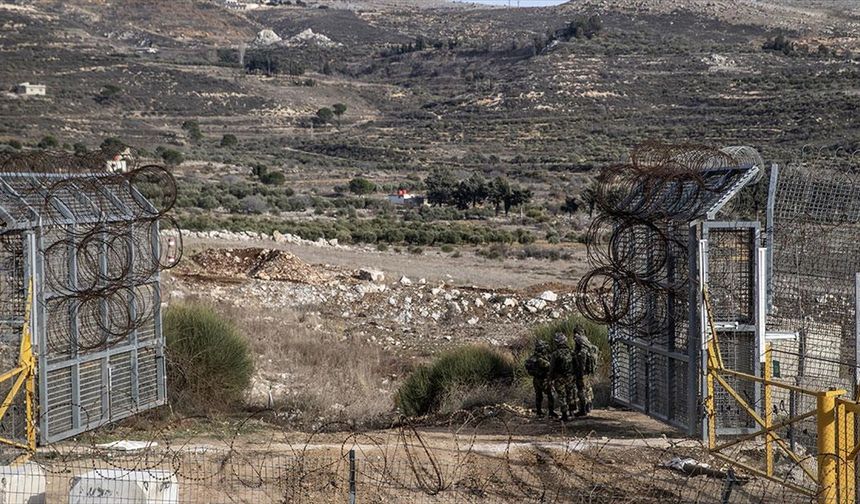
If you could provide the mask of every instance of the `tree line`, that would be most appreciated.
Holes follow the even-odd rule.
[[[458,179],[449,169],[434,169],[425,180],[428,202],[434,205],[451,205],[461,209],[473,208],[488,202],[494,206],[497,216],[503,209],[506,216],[512,208],[528,203],[532,197],[531,190],[511,182],[504,177],[499,176],[491,180],[487,180],[479,173],[475,173],[464,179]]]

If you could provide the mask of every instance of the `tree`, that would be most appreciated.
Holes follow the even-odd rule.
[[[575,197],[571,196],[566,196],[565,203],[561,206],[561,210],[571,215],[575,214],[579,209],[580,205],[578,201]]]
[[[331,122],[334,116],[334,112],[329,107],[323,107],[318,110],[315,117],[316,121],[320,124],[323,125]]]
[[[257,177],[263,184],[270,185],[282,185],[285,181],[285,177],[283,173],[279,171],[270,171],[265,165],[257,164],[252,169],[252,174]]]
[[[532,193],[530,189],[519,187],[513,188],[509,197],[504,202],[505,215],[507,215],[511,208],[528,203],[532,197]]]
[[[220,144],[222,148],[223,147],[232,148],[238,146],[238,141],[237,137],[233,134],[223,134]]]
[[[487,199],[489,193],[487,183],[484,177],[478,173],[474,173],[469,178],[459,182],[454,196],[457,206],[462,209],[466,209],[471,205],[473,208],[482,203]]]
[[[506,199],[509,198],[512,190],[510,183],[505,177],[496,177],[493,181],[489,188],[489,195],[488,197],[490,201],[494,206],[497,217]]]
[[[376,190],[376,185],[370,181],[364,178],[360,177],[354,177],[349,183],[349,190],[353,193],[359,195],[364,195],[372,193]]]
[[[332,106],[332,110],[338,121],[338,127],[340,127],[342,115],[347,111],[347,105],[340,103],[336,103]]]
[[[441,168],[436,168],[429,173],[424,182],[427,192],[427,198],[430,203],[434,205],[444,205],[454,203],[454,193],[457,188],[457,182],[452,172],[448,169]]]
[[[51,135],[47,135],[41,139],[37,146],[42,149],[51,149],[56,148],[59,144],[57,138]]]
[[[199,143],[203,137],[198,121],[194,120],[186,120],[182,125],[182,129],[187,133],[190,140],[195,143]]]
[[[172,166],[177,166],[184,162],[184,157],[182,153],[176,150],[172,149],[163,149],[160,154],[162,159],[167,165]]]

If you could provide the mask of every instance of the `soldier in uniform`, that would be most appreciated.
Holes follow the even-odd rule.
[[[550,379],[549,381],[550,364],[550,356],[549,347],[545,341],[538,339],[535,343],[534,351],[530,357],[525,361],[525,367],[528,374],[532,377],[535,395],[536,414],[539,418],[543,416],[542,406],[544,393],[546,393],[548,415],[553,418],[557,416],[554,410],[554,399]]]
[[[595,371],[598,354],[598,350],[596,346],[592,344],[578,327],[574,333],[575,347],[574,352],[577,363],[575,377],[575,381],[579,406],[576,416],[584,416],[591,412],[593,400],[592,376]]]
[[[577,361],[568,344],[567,338],[563,333],[559,332],[554,335],[553,341],[555,345],[555,349],[552,354],[550,370],[550,377],[555,394],[560,402],[562,414],[561,421],[567,421],[571,412],[571,406],[574,406],[575,378],[579,373]]]

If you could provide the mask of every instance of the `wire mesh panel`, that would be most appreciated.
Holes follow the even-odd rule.
[[[707,222],[704,227],[704,234],[707,244],[707,290],[709,297],[711,313],[717,327],[721,355],[726,368],[758,376],[758,356],[755,332],[755,292],[754,275],[759,226],[757,222],[737,223]],[[718,384],[715,390],[715,406],[717,413],[717,430],[724,433],[755,427],[754,419]],[[732,377],[727,377],[730,386],[743,396],[748,404],[758,404],[760,395],[760,387],[753,383]]]
[[[855,320],[855,275],[860,269],[860,178],[856,170],[856,160],[837,159],[809,160],[779,171],[774,188],[773,272],[768,330],[786,333],[786,337],[774,342],[774,367],[780,378],[800,386],[818,390],[843,389],[856,396],[857,390],[857,346]],[[815,407],[814,398],[782,391],[778,401],[787,416],[802,413]],[[788,434],[793,443],[800,444],[811,453],[815,451],[815,433],[814,420],[809,420],[791,429]]]

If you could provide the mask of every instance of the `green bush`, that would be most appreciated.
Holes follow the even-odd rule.
[[[40,149],[52,149],[57,148],[59,143],[55,136],[49,135],[44,136],[37,145]]]
[[[221,139],[220,146],[230,148],[238,146],[238,141],[237,137],[233,134],[224,134]]]
[[[510,355],[485,346],[465,346],[440,354],[431,364],[417,368],[400,387],[396,395],[396,403],[403,413],[410,416],[423,415],[437,410],[449,393],[471,387],[502,386],[512,385],[517,374],[517,365]]]
[[[249,385],[253,371],[253,363],[248,345],[232,322],[222,317],[209,307],[197,305],[173,305],[166,311],[163,322],[167,349],[167,365],[169,398],[174,407],[182,411],[198,413],[213,410],[226,410],[239,404],[246,389]]]

